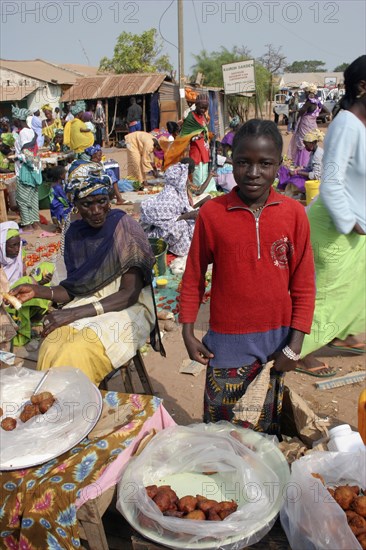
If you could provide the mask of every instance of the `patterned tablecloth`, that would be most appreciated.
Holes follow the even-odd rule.
[[[162,400],[153,396],[124,394],[115,392],[103,392],[103,406],[113,411],[115,417],[118,421],[118,412],[130,404],[131,412],[127,424],[108,435],[90,440],[86,438],[68,452],[42,465],[27,469],[8,472],[0,472],[0,548],[15,550],[66,550],[80,547],[76,514],[78,508],[85,502],[98,496],[104,491],[118,482],[122,468],[136,449],[138,442],[153,429],[158,430],[176,424],[162,405]]]

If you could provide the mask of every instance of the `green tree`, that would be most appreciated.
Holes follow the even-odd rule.
[[[349,65],[350,64],[345,62],[341,64],[336,67],[335,66],[334,72],[344,72],[347,68]]]
[[[162,53],[162,41],[158,39],[157,29],[151,29],[139,35],[126,32],[122,32],[118,38],[114,50],[114,54],[112,58],[103,57],[100,62],[100,71],[113,72],[117,74],[128,73],[160,72],[171,73],[172,66],[168,55]]]
[[[198,72],[204,74],[204,85],[208,86],[223,87],[222,65],[229,63],[246,60],[252,58],[249,50],[244,46],[239,47],[235,46],[231,51],[223,47],[218,51],[208,52],[205,50],[201,51],[198,55],[194,55],[195,63],[192,69],[194,75],[193,80]],[[259,106],[263,105],[270,80],[270,72],[258,62],[255,65],[256,90]],[[246,120],[250,101],[255,101],[250,97],[230,96],[228,98],[228,111],[230,116],[234,116],[238,114],[242,120]]]
[[[286,72],[295,73],[320,72],[326,72],[325,63],[319,60],[305,60],[303,61],[295,61],[290,65],[285,68]]]

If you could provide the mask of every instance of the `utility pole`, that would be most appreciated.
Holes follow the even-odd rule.
[[[177,0],[178,10],[178,62],[179,84],[179,88],[180,90],[184,89],[184,44],[183,21],[184,17],[183,10],[183,0]],[[180,92],[180,101],[179,118],[182,119],[184,110],[184,97],[181,97],[181,90]]]

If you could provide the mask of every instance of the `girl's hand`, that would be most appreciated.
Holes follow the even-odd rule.
[[[272,358],[274,359],[274,367],[276,371],[281,372],[287,372],[295,370],[297,365],[297,362],[290,359],[285,355],[281,352],[274,354]]]
[[[189,357],[193,360],[204,365],[208,365],[210,358],[211,360],[214,356],[202,343],[202,342],[193,336],[184,336],[184,340],[188,353]]]
[[[34,298],[35,296],[35,292],[32,285],[26,284],[16,287],[10,291],[10,294],[14,296],[22,303],[24,303]]]
[[[43,321],[44,328],[42,333],[42,337],[46,337],[52,332],[58,328],[69,324],[75,321],[75,317],[71,307],[70,309],[58,310],[52,312],[46,315]]]

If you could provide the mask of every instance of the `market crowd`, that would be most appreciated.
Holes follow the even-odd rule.
[[[13,106],[12,121],[1,119],[1,172],[16,173],[16,200],[21,221],[0,223],[0,264],[7,277],[13,294],[23,305],[20,316],[10,305],[5,308],[19,326],[13,344],[21,345],[30,340],[33,319],[43,320],[43,338],[36,367],[41,370],[74,363],[96,384],[135,355],[147,341],[163,354],[154,304],[154,257],[148,239],[164,239],[170,252],[186,261],[180,296],[180,321],[189,358],[207,366],[204,399],[204,421],[233,420],[233,408],[269,361],[273,361],[268,389],[258,423],[254,429],[279,435],[285,372],[294,370],[324,379],[336,375],[336,370],[316,358],[313,353],[325,345],[354,354],[365,354],[365,344],[356,337],[365,330],[366,141],[366,56],[360,56],[344,72],[345,91],[340,109],[324,137],[317,127],[317,118],[322,108],[312,83],[305,85],[306,103],[299,109],[293,135],[285,164],[282,135],[273,121],[252,119],[243,124],[238,116],[233,117],[227,132],[219,141],[209,130],[209,96],[200,93],[182,120],[150,133],[142,130],[140,106],[133,97],[127,114],[128,132],[125,138],[129,177],[120,179],[118,165],[103,158],[105,115],[100,101],[94,114],[88,113],[84,101],[73,102],[67,114],[45,105],[33,112]],[[38,188],[42,182],[40,147],[70,156],[64,166],[49,168],[51,217],[62,236],[62,252],[66,275],[58,285],[52,285],[52,270],[43,265],[36,277],[25,272],[22,240],[25,232],[39,228]],[[143,200],[139,221],[111,204],[124,205],[123,192],[136,190],[149,192],[149,183],[164,176],[162,191]],[[213,265],[209,329],[202,341],[195,336],[195,323],[205,290],[206,271]],[[320,183],[319,193],[305,209],[304,203],[308,181]],[[119,326],[118,338],[111,331],[110,326]]]

